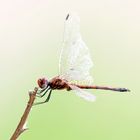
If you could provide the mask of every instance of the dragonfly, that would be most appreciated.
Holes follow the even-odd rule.
[[[51,94],[53,90],[62,90],[66,89],[68,91],[74,91],[75,94],[80,97],[86,100],[91,102],[95,101],[96,97],[88,91],[84,89],[93,89],[108,90],[122,92],[126,92],[130,91],[129,89],[125,88],[119,88],[107,86],[97,86],[93,84],[93,79],[91,75],[90,74],[90,70],[93,66],[93,62],[91,58],[89,50],[82,38],[80,31],[80,19],[78,15],[74,14],[68,14],[66,17],[65,22],[64,33],[62,49],[60,54],[59,65],[59,75],[49,80],[46,78],[39,78],[37,82],[40,89],[41,90],[37,93],[37,97],[43,98],[48,92],[47,98],[42,102],[35,103],[38,104],[42,104],[48,102],[51,96]]]

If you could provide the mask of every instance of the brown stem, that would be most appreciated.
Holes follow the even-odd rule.
[[[22,117],[21,118],[21,119],[15,131],[10,139],[11,140],[16,140],[19,136],[19,135],[25,131],[26,130],[28,129],[23,126],[27,123],[26,122],[27,118],[33,105],[36,95],[36,94],[38,90],[37,86],[34,90],[35,91],[29,92],[29,101],[28,102],[25,110]]]

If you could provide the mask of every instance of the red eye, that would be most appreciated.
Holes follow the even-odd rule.
[[[39,78],[37,82],[40,88],[44,88],[47,87],[48,83],[46,79],[44,78],[40,78],[40,80]]]

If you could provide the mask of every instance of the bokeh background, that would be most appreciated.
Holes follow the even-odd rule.
[[[94,67],[91,72],[94,78],[94,83],[98,85],[108,85],[120,87],[126,87],[131,89],[131,93],[119,93],[108,91],[103,91],[91,90],[97,97],[97,101],[93,103],[86,102],[73,94],[65,91],[54,91],[51,99],[49,103],[42,105],[33,107],[28,120],[28,124],[29,130],[24,133],[20,136],[19,140],[66,140],[64,139],[71,140],[126,140],[140,140],[140,112],[139,108],[140,104],[140,82],[139,78],[140,67],[139,63],[140,59],[140,4],[139,0],[95,0],[68,0],[57,0],[25,0],[21,1],[15,0],[6,0],[0,2],[0,96],[0,140],[8,140],[15,129],[26,106],[28,99],[28,91],[33,90],[36,85],[36,80],[40,77],[45,76],[49,78],[58,75],[58,62],[60,50],[62,43],[64,19],[68,12],[77,12],[81,20],[81,33],[83,38],[90,50],[91,55],[94,62]]]

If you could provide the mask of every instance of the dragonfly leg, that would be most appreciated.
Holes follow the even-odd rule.
[[[40,94],[46,90],[48,88],[43,88],[45,89],[38,90],[37,94]]]
[[[41,90],[41,92],[36,95],[36,96],[41,98],[46,95],[46,93],[48,92],[48,90],[50,90],[50,88],[48,88],[47,90],[46,89]],[[44,90],[45,92],[42,95],[40,93],[42,93]],[[46,91],[45,91],[46,90]]]
[[[33,105],[37,105],[45,103],[49,101],[52,91],[52,89],[51,89],[46,100],[42,102],[38,102],[33,104]]]

